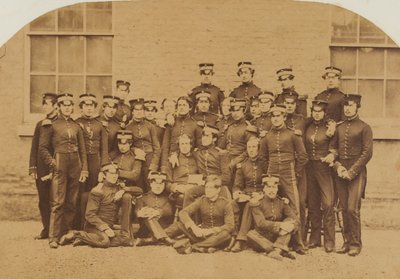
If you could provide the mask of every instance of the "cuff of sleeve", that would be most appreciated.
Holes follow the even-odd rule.
[[[82,170],[81,172],[81,176],[82,175],[88,176],[88,171],[86,170]]]
[[[102,224],[98,226],[98,230],[102,231],[103,232],[108,229],[110,229],[110,227],[106,224]]]

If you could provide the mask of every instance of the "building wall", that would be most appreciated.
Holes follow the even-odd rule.
[[[240,83],[236,75],[236,63],[242,60],[251,60],[256,66],[255,83],[261,87],[277,92],[278,88],[275,78],[276,69],[286,66],[292,66],[296,73],[296,88],[302,94],[307,94],[311,97],[322,90],[324,86],[321,76],[322,69],[329,64],[330,15],[329,6],[321,4],[276,0],[264,1],[259,0],[241,1],[236,0],[216,1],[207,0],[197,1],[170,0],[160,1],[116,2],[113,9],[114,24],[113,79],[125,79],[133,81],[133,95],[138,96],[160,98],[166,96],[176,97],[186,93],[198,83],[198,62],[215,62],[215,83],[228,92]],[[23,101],[26,95],[24,70],[25,32],[20,30],[0,51],[6,50],[5,56],[0,59],[0,122],[2,126],[0,140],[0,181],[18,182],[20,178],[26,179],[31,137],[19,137],[19,129],[23,123]],[[367,193],[376,196],[392,196],[396,194],[400,178],[400,141],[374,141],[375,153],[368,167],[369,181]]]

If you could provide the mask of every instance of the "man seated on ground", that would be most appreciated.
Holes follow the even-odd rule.
[[[285,256],[295,260],[294,254],[289,253],[288,244],[292,235],[298,227],[298,219],[294,210],[290,207],[286,201],[277,196],[279,180],[279,177],[265,175],[262,179],[264,186],[264,196],[260,201],[256,198],[249,201],[250,211],[255,229],[248,232],[247,237],[248,244],[259,251],[266,252],[268,256],[274,259],[281,260]]]
[[[132,205],[132,197],[122,189],[117,182],[119,177],[119,171],[117,165],[110,163],[102,167],[102,171],[104,176],[104,180],[101,187],[96,187],[91,190],[88,201],[86,211],[86,222],[83,231],[70,231],[60,239],[60,245],[69,244],[73,239],[73,246],[86,244],[90,246],[104,248],[122,246],[133,246],[130,230],[130,216]],[[113,230],[114,223],[119,208],[121,208],[121,230]]]
[[[234,228],[234,222],[233,211],[231,201],[219,195],[222,183],[220,178],[215,175],[211,175],[206,178],[205,189],[205,195],[198,199],[179,213],[179,220],[166,229],[166,233],[171,237],[175,237],[184,232],[187,237],[175,243],[174,246],[178,253],[184,254],[188,254],[194,251],[204,253],[211,253],[228,245],[231,238],[231,234]],[[193,216],[197,216],[199,219],[198,225],[192,220]]]
[[[162,243],[168,245],[172,245],[173,241],[167,236],[164,230],[167,227],[172,224],[174,217],[174,210],[173,205],[165,191],[165,187],[167,176],[163,173],[153,171],[149,173],[148,178],[151,190],[138,199],[135,209],[137,217],[139,218],[140,226],[139,232],[137,233],[136,246],[142,246],[151,244]]]

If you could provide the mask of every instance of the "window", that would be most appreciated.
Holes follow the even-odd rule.
[[[331,36],[331,64],[339,67],[343,70],[342,85],[343,91],[348,93],[355,92],[359,92],[363,97],[362,104],[363,108],[360,112],[362,117],[374,120],[385,119],[386,122],[394,119],[400,117],[400,112],[397,108],[400,100],[400,49],[386,34],[373,24],[360,16],[341,8],[332,7]]]
[[[30,23],[27,39],[29,62],[27,66],[28,71],[29,93],[25,108],[29,119],[24,119],[28,121],[34,119],[36,114],[42,113],[41,108],[41,95],[45,92],[68,92],[74,94],[76,109],[79,95],[85,92],[91,92],[99,97],[111,93],[112,85],[112,2],[98,2],[73,5],[50,12],[38,18]]]

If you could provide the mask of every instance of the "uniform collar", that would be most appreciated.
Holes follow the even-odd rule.
[[[271,129],[274,130],[278,131],[286,129],[286,125],[284,123],[282,126],[278,127],[272,126]]]
[[[242,85],[248,87],[252,85],[253,85],[253,81],[248,81],[250,82],[242,82]]]
[[[57,113],[55,114],[54,115],[50,117],[49,115],[46,115],[46,118],[53,121],[53,120],[57,119],[58,115]]]
[[[359,116],[357,113],[356,115],[350,118],[346,118],[346,121],[351,121],[355,120],[359,118]]]

